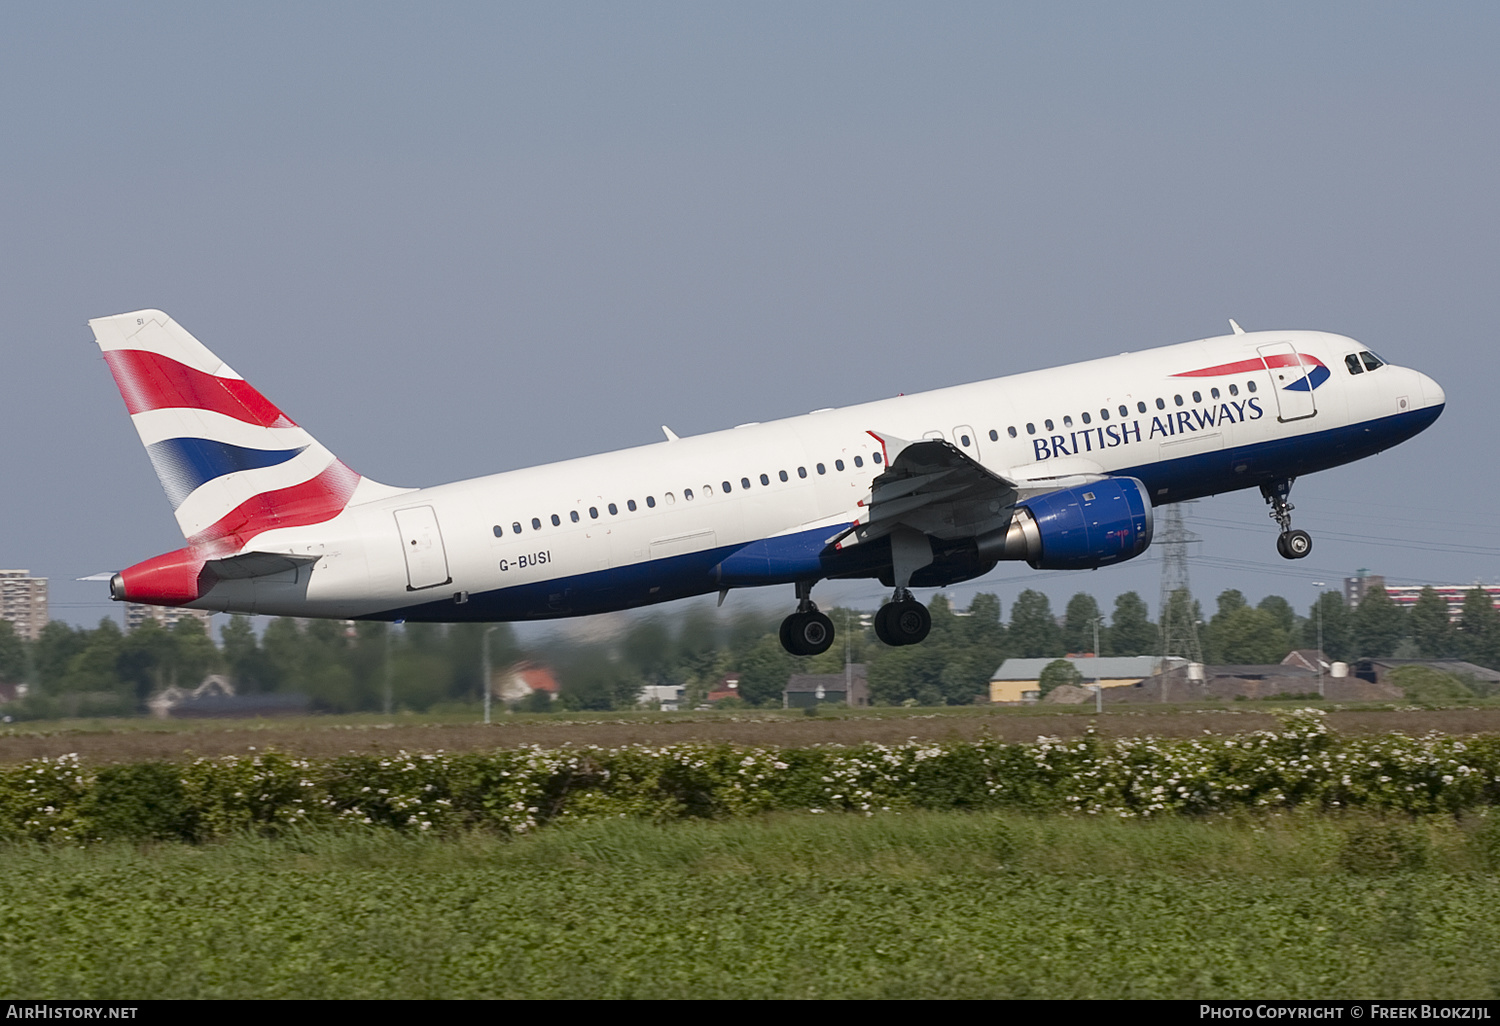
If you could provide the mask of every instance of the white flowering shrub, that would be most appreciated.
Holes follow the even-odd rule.
[[[200,758],[181,767],[183,797],[191,811],[193,840],[247,831],[273,834],[286,827],[310,825],[325,819],[329,806],[326,789],[321,780],[327,765],[270,751],[250,756],[228,756],[215,759]]]
[[[77,754],[65,754],[54,759],[40,758],[0,772],[0,837],[20,839],[68,841],[78,839],[84,832],[79,821],[79,813],[95,782],[94,776],[83,768]]]
[[[547,749],[534,746],[485,752],[345,756],[330,760],[303,760],[276,752],[87,772],[73,755],[0,770],[0,837],[83,841],[114,836],[202,839],[248,830],[270,833],[292,826],[341,823],[417,832],[483,829],[522,834],[550,821],[626,816],[658,819],[737,817],[778,810],[872,814],[899,809],[1005,809],[1130,817],[1302,808],[1448,815],[1500,806],[1500,736],[1335,735],[1317,710],[1290,715],[1277,731],[1183,739],[1083,737],[1012,745],[993,740],[773,748],[710,743]]]

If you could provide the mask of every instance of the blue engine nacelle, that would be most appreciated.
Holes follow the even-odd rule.
[[[1035,569],[1091,569],[1128,560],[1147,550],[1153,531],[1152,507],[1144,485],[1138,479],[1121,477],[1031,497],[1018,505],[1007,528],[977,539],[981,559],[1024,559]]]

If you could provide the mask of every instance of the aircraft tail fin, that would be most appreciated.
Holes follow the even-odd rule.
[[[275,528],[315,524],[334,518],[348,506],[359,488],[362,500],[397,491],[362,479],[171,318],[153,309],[94,319],[89,323],[189,545],[236,552],[257,535]]]

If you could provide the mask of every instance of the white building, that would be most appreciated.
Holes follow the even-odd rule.
[[[0,570],[0,618],[10,622],[19,636],[34,641],[38,639],[42,630],[49,621],[48,608],[48,578],[31,577],[28,570]]]
[[[212,611],[177,607],[161,606],[133,603],[127,603],[125,611],[126,627],[129,632],[138,628],[148,619],[154,620],[161,628],[170,629],[183,619],[195,619],[201,622],[206,633],[210,633]]]
[[[661,711],[678,711],[685,694],[685,686],[657,685],[648,685],[643,688],[637,699],[638,703],[643,705],[655,703],[660,703]]]

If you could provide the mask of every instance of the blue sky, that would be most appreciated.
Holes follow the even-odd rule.
[[[295,4],[13,4],[0,9],[0,438],[0,564],[51,576],[55,616],[84,624],[115,613],[99,585],[71,582],[180,545],[169,510],[84,324],[89,317],[149,306],[164,308],[360,472],[396,484],[429,484],[657,440],[662,422],[685,434],[1221,333],[1232,316],[1248,328],[1317,328],[1351,335],[1442,382],[1450,407],[1434,429],[1385,455],[1299,482],[1292,497],[1317,547],[1301,564],[1281,561],[1259,495],[1240,493],[1194,504],[1195,590],[1208,606],[1223,587],[1310,604],[1313,587],[1366,567],[1402,582],[1500,582],[1491,422],[1500,360],[1493,337],[1500,143],[1500,8],[1483,4]],[[1092,574],[1037,574],[1009,565],[955,595],[1041,587],[1060,605],[1073,591],[1140,591],[1154,607],[1160,565],[1153,556]],[[878,603],[879,587],[822,585],[818,598]]]

